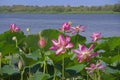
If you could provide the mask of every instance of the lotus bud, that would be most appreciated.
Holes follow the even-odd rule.
[[[30,35],[30,28],[27,28],[26,30]]]
[[[46,42],[44,38],[42,38],[39,40],[39,44],[40,48],[44,48],[46,44]]]
[[[72,22],[70,21],[67,23],[70,25],[72,25]]]
[[[21,60],[18,61],[18,67],[20,71],[21,69],[23,64]]]
[[[29,32],[30,32],[30,28],[27,28],[26,31]]]
[[[17,39],[15,35],[12,39],[14,41],[18,40]]]
[[[27,28],[26,30],[28,33],[29,36],[30,34],[30,28]]]
[[[16,46],[18,49],[18,45],[16,36],[15,36],[11,39],[16,42]]]

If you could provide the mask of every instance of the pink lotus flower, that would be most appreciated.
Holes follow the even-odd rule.
[[[70,32],[71,26],[70,24],[66,22],[67,23],[65,23],[61,26],[63,27],[58,30],[65,32]]]
[[[96,64],[90,64],[90,67],[86,67],[85,69],[87,70],[89,74],[92,74],[95,70],[99,69],[97,70],[104,70],[105,68],[105,66],[99,63],[98,64],[94,65]]]
[[[13,32],[19,32],[20,30],[20,28],[15,25],[17,24],[10,24],[10,31]]]
[[[49,49],[52,50],[56,50],[56,55],[59,55],[61,53],[65,53],[66,49],[72,48],[73,46],[72,42],[71,44],[70,41],[70,37],[68,36],[67,35],[65,39],[64,37],[61,33],[58,38],[58,41],[54,40],[52,40],[53,46]]]
[[[40,47],[40,48],[44,48],[46,44],[46,42],[44,38],[41,38],[38,43]]]
[[[100,39],[101,39],[101,33],[99,32],[95,32],[91,35],[93,36],[89,36],[91,37],[93,42],[95,42]]]
[[[82,45],[79,44],[79,50],[74,50],[73,52],[77,54],[78,60],[78,62],[88,61],[95,56],[99,55],[97,53],[92,51],[94,46],[93,43],[87,50],[86,46]]]
[[[78,34],[80,32],[84,32],[85,31],[85,27],[81,25],[78,26],[70,28],[72,29],[72,34]]]

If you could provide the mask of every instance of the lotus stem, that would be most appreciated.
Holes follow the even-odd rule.
[[[1,72],[2,60],[2,53],[0,51],[0,74],[3,74]]]
[[[97,80],[97,76],[95,72],[94,76],[94,80]]]
[[[54,75],[53,80],[56,80],[56,69],[54,65]]]
[[[16,39],[16,46],[18,49],[18,42],[17,44],[18,41]]]
[[[87,75],[87,80],[89,79],[88,73]]]
[[[64,80],[65,79],[64,74],[64,54],[62,57],[62,80]]]
[[[44,59],[44,64],[43,73],[47,72],[46,71],[46,56]]]
[[[0,56],[0,73],[1,71],[1,64],[2,60]]]
[[[29,68],[29,78],[30,76],[30,71],[31,73],[30,69],[30,65]]]
[[[119,56],[120,56],[120,52],[118,47],[118,55]],[[120,63],[120,59],[118,56],[118,63],[119,64]]]
[[[12,58],[11,60],[11,54],[9,52],[9,58],[10,56],[9,63],[10,67],[12,64],[12,60],[11,62]]]
[[[21,79],[19,80],[23,80],[24,68],[22,72],[21,70]]]
[[[29,36],[31,34],[29,30],[28,33]]]
[[[48,73],[47,62],[46,64],[46,73]],[[45,60],[45,62],[46,62],[46,61]]]
[[[98,80],[101,80],[100,72],[101,71],[97,70]]]
[[[43,73],[48,73],[47,65],[46,61],[46,57],[47,58],[45,54],[42,53],[44,53],[44,49],[41,49],[41,56],[44,57],[43,69]]]

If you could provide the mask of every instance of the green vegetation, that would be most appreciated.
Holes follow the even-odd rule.
[[[24,35],[24,33],[22,32],[13,32],[7,31],[2,34],[0,34],[0,49],[1,53],[0,57],[1,61],[0,78],[0,80],[61,80],[61,65],[62,67],[61,61],[63,54],[56,56],[55,53],[56,52],[50,51],[48,47],[51,47],[52,45],[51,39],[57,39],[58,35],[62,33],[58,31],[53,29],[46,29],[48,30],[44,30],[41,32],[41,36],[45,38],[47,41],[47,46],[44,47],[44,49],[39,47],[37,43],[38,43],[39,39],[39,34],[34,35],[36,34]],[[98,60],[103,62],[104,63],[106,67],[104,71],[100,71],[101,77],[102,78],[98,80],[107,80],[105,79],[114,80],[119,80],[120,78],[120,53],[120,37],[116,37],[102,38],[100,43],[90,43],[86,44],[86,37],[82,36],[78,34],[78,35],[71,36],[71,42],[73,42],[75,47],[73,49],[78,48],[78,43],[84,44],[87,46],[91,45],[89,44],[94,44],[95,46],[94,51],[99,52],[99,56],[95,58],[94,58],[89,62],[88,61],[86,65],[86,62],[78,63],[74,53],[73,54],[72,50],[67,50],[67,53],[64,53],[65,65],[65,75],[66,79],[71,80],[75,79],[84,80],[96,80],[94,79],[90,79],[93,78],[89,76],[84,68],[89,65],[89,63],[94,63]],[[47,64],[46,71],[48,72],[44,73],[43,74],[44,57],[46,57],[46,66]],[[15,35],[18,42],[18,47],[15,47],[16,43],[12,39]],[[19,65],[21,65],[21,68],[19,68]],[[18,62],[21,61],[21,63]],[[77,38],[78,40],[75,39]]]
[[[37,34],[31,34],[30,29],[27,28],[27,30],[28,34],[25,35],[23,31],[21,31],[19,27],[18,28],[16,24],[10,24],[10,30],[7,31],[1,34],[0,35],[0,80],[108,80],[106,79],[113,80],[120,80],[120,36],[116,37],[111,37],[105,38],[101,37],[101,33],[97,32],[99,33],[94,32],[91,36],[92,40],[92,42],[87,43],[87,37],[80,35],[79,32],[83,32],[84,26],[82,27],[76,26],[78,27],[67,28],[72,26],[71,23],[64,23],[63,26],[66,26],[61,28],[61,30],[51,29],[47,29],[43,30]],[[70,31],[69,33],[67,32]],[[72,33],[75,32],[74,34]]]
[[[44,13],[49,14],[59,14],[57,13],[64,14],[74,14],[72,13],[77,14],[85,14],[98,13],[96,14],[101,13],[99,14],[103,13],[108,14],[115,14],[113,13],[118,14],[120,13],[120,4],[115,4],[113,5],[98,6],[82,6],[74,7],[67,5],[69,6],[41,6],[43,7],[37,6],[28,6],[20,5],[6,6],[0,6],[0,13],[35,13],[46,14]]]

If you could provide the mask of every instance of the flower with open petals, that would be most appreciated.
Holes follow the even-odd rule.
[[[56,50],[56,55],[59,55],[61,53],[65,53],[66,49],[72,48],[73,46],[72,42],[71,44],[70,41],[70,37],[68,36],[66,36],[66,39],[61,33],[58,38],[58,42],[57,40],[52,40],[53,46],[49,49],[52,50]]]
[[[72,34],[78,34],[80,32],[84,32],[85,31],[85,27],[81,25],[79,25],[75,27],[71,27],[72,31]]]
[[[99,55],[95,52],[93,52],[93,49],[94,45],[92,43],[91,45],[87,50],[86,46],[79,44],[79,50],[74,50],[73,52],[77,54],[78,60],[78,62],[88,61],[93,57]]]
[[[105,68],[105,66],[99,63],[97,64],[90,64],[90,67],[88,67],[84,68],[88,71],[88,74],[92,74],[94,71],[98,69],[99,70],[104,70]]]
[[[17,24],[10,24],[10,31],[13,32],[19,32],[20,30],[20,28],[15,25]]]
[[[70,23],[65,22],[62,26],[63,27],[58,30],[65,32],[70,32],[71,27]]]
[[[89,36],[91,37],[93,42],[95,42],[101,39],[101,33],[99,32],[95,32],[91,35],[93,36]]]

